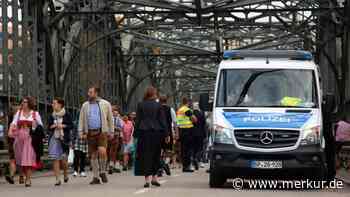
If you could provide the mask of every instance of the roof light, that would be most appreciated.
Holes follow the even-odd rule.
[[[313,55],[309,52],[308,51],[296,50],[233,50],[229,51],[225,51],[222,57],[226,60],[238,59],[242,59],[246,57],[251,57],[270,58],[287,58],[295,60],[303,60],[310,61],[313,59]]]

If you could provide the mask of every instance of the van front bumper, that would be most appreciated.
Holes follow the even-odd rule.
[[[293,179],[304,178],[323,179],[326,175],[325,155],[324,150],[317,146],[304,146],[292,151],[278,152],[271,152],[267,153],[263,152],[256,152],[237,149],[234,145],[216,144],[210,148],[210,168],[211,173],[219,174],[227,178],[239,177],[250,178],[270,178]],[[259,169],[251,167],[251,161],[282,161],[282,168],[278,169]]]

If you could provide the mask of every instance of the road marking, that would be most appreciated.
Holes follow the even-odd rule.
[[[166,180],[160,180],[159,183],[162,184],[166,183],[168,181]]]
[[[143,194],[150,191],[152,189],[150,188],[143,188],[145,189],[136,190],[138,191],[134,192],[134,196],[135,195]],[[161,184],[163,184],[169,181],[167,180],[161,179],[163,180],[159,180],[160,185]],[[177,177],[181,176],[181,174],[175,174],[170,177],[170,178]]]
[[[143,188],[145,189],[141,189],[135,192],[134,191],[134,195],[144,194],[145,193],[150,191],[152,189],[148,188]],[[162,184],[166,183],[168,181],[166,180],[160,180],[159,183]]]
[[[136,195],[145,193],[149,191],[151,189],[148,188],[143,189],[139,190],[134,193]]]

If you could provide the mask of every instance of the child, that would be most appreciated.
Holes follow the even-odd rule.
[[[112,107],[114,122],[115,129],[114,133],[109,136],[108,142],[108,146],[107,150],[109,157],[109,174],[117,173],[121,173],[120,167],[120,163],[118,158],[118,154],[120,149],[121,143],[121,132],[123,128],[123,122],[125,122],[121,119],[119,111],[120,109],[117,105]]]
[[[123,126],[122,132],[123,138],[122,136],[123,146],[123,171],[127,171],[128,167],[129,160],[130,158],[130,154],[132,153],[133,145],[133,140],[132,135],[133,137],[134,127],[133,122],[130,120],[129,119],[127,115],[124,115],[123,118],[124,123]]]

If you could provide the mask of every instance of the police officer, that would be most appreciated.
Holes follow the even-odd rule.
[[[195,172],[191,168],[191,157],[193,153],[193,133],[194,123],[197,122],[197,118],[193,115],[193,111],[189,108],[189,101],[185,96],[182,100],[182,105],[177,111],[177,124],[179,128],[181,145],[181,151],[183,167],[183,172],[190,172],[188,173]]]

